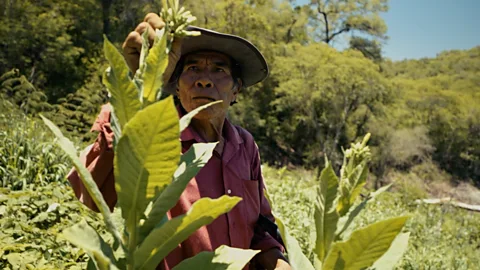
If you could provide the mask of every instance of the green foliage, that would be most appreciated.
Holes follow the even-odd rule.
[[[88,259],[84,251],[73,246],[63,238],[59,237],[59,232],[73,225],[85,220],[99,231],[110,241],[106,232],[99,221],[97,215],[87,209],[78,201],[69,187],[64,181],[50,182],[43,186],[34,186],[31,190],[19,191],[13,191],[9,189],[0,189],[0,269],[85,269]]]
[[[216,249],[214,253],[208,252],[203,252],[196,256],[191,258],[184,261],[174,268],[176,270],[203,269],[223,269],[227,270],[240,269],[244,266],[238,262],[245,261],[250,261],[253,257],[259,251],[237,249],[235,248],[229,248],[226,246],[221,246]]]
[[[325,153],[335,168],[339,168],[342,161],[341,148],[348,145],[347,143],[356,139],[360,134],[364,134],[368,122],[382,114],[382,109],[390,102],[391,90],[391,85],[381,74],[377,65],[362,56],[359,52],[353,51],[339,52],[323,44],[315,44],[304,46],[293,44],[287,48],[285,57],[278,57],[276,61],[276,69],[271,73],[280,81],[274,91],[277,97],[271,101],[272,109],[269,113],[269,122],[268,131],[277,143],[290,150],[284,152],[292,164],[304,164],[310,166],[323,163]],[[310,61],[313,57],[317,61]]]
[[[364,269],[370,266],[384,254],[390,247],[393,241],[405,224],[407,217],[398,217],[377,222],[364,228],[354,231],[348,240],[344,242],[339,242],[334,244],[330,252],[323,265],[322,269]]]
[[[480,72],[480,46],[470,50],[445,52],[432,59],[410,60],[396,63],[386,62],[383,66],[386,76],[390,77],[396,89],[395,103],[386,110],[385,116],[376,126],[383,130],[382,126],[396,130],[409,129],[414,131],[420,127],[426,128],[426,136],[417,132],[407,136],[413,139],[412,135],[416,137],[417,151],[413,146],[409,146],[411,154],[415,151],[430,154],[433,160],[444,170],[459,178],[479,180],[479,152],[480,146],[477,134],[480,123],[480,111],[478,105],[480,98],[478,94],[478,76]],[[396,137],[389,134],[386,139]]]
[[[92,41],[101,37],[101,27],[98,27],[100,12],[91,12],[97,10],[97,0],[82,0],[73,2],[54,0],[35,1],[29,0],[22,0],[10,2],[3,2],[0,6],[0,36],[5,37],[1,42],[0,59],[0,75],[13,68],[17,68],[28,75],[28,79],[36,88],[44,89],[49,101],[52,102],[65,95],[73,92],[80,87],[90,70],[84,67],[97,55],[99,50],[94,47]]]
[[[56,149],[51,141],[52,137],[47,131],[43,125],[31,119],[18,109],[17,107],[5,100],[0,100],[0,135],[0,182],[2,187],[13,190],[32,189],[37,186],[46,186],[48,183],[61,181],[69,170],[69,164],[65,162],[65,155]]]
[[[100,76],[95,72],[91,77],[87,79],[82,87],[73,93],[67,94],[65,97],[58,99],[57,104],[54,105],[54,110],[46,115],[50,118],[65,132],[70,136],[77,138],[84,143],[88,143],[92,141],[96,135],[90,131],[90,130],[101,105],[107,103],[107,92],[105,88],[101,83]]]
[[[13,69],[0,76],[0,98],[9,100],[20,108],[25,113],[29,115],[34,115],[40,112],[48,111],[52,110],[52,106],[47,101],[47,97],[43,92],[36,89],[27,79],[24,75],[20,75],[20,71],[17,69]]]

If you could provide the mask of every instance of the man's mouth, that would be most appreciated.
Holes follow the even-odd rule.
[[[200,97],[194,97],[193,100],[207,100],[212,102],[216,101],[215,99],[208,97],[202,96],[198,96]]]

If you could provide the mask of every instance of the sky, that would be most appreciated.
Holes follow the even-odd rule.
[[[389,12],[381,14],[387,24],[388,30],[387,34],[389,38],[383,48],[383,56],[394,60],[413,59],[417,59],[425,57],[434,57],[439,53],[446,50],[463,49],[468,49],[480,45],[480,0],[389,0]],[[302,4],[309,2],[308,0],[298,0],[297,3]]]

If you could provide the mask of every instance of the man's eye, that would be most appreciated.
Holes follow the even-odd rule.
[[[195,71],[199,69],[198,68],[197,66],[190,66],[186,69],[189,70]]]
[[[216,68],[216,71],[219,72],[224,72],[226,71],[222,68]]]

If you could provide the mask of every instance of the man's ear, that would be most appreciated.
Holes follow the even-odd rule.
[[[239,78],[237,78],[235,83],[234,84],[234,89],[233,87],[235,97],[243,88],[243,81]]]
[[[237,80],[234,84],[233,89],[232,87],[233,94],[233,98],[231,102],[230,101],[230,105],[232,105],[236,103],[236,98],[238,94],[242,89],[243,87],[243,83],[241,79],[239,78],[237,78]]]

